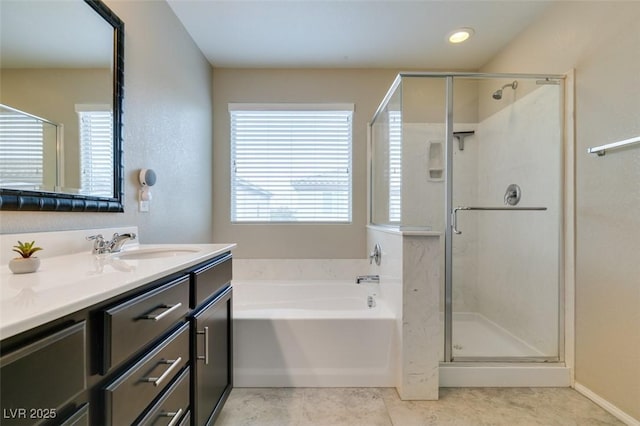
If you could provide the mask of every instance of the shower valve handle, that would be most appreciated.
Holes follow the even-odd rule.
[[[375,261],[376,265],[380,265],[381,261],[382,252],[379,243],[375,243],[374,250],[370,253],[369,257],[370,263],[371,265]]]

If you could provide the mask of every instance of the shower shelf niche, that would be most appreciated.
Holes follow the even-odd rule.
[[[429,141],[428,156],[427,166],[428,172],[428,179],[432,181],[442,181],[444,173],[444,141]]]

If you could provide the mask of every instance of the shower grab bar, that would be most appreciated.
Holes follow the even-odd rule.
[[[621,147],[637,143],[640,143],[640,136],[624,140],[603,145],[595,147],[587,148],[587,152],[591,154],[596,154],[599,156],[604,156],[607,150]]]
[[[479,207],[459,206],[454,209],[452,215],[452,222],[451,226],[454,233],[458,235],[463,233],[457,229],[457,214],[459,210],[491,211],[546,211],[548,207]]]

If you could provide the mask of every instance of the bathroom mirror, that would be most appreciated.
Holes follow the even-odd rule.
[[[123,212],[122,117],[124,66],[124,23],[100,0],[34,0],[30,1],[1,1],[0,9],[0,210]]]

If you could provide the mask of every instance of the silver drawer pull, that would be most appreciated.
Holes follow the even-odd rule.
[[[165,304],[161,305],[154,309],[167,309],[167,310],[159,314],[153,315],[147,314],[140,317],[142,319],[157,321],[161,320],[163,318],[168,315],[172,312],[178,309],[183,305],[180,301],[179,303],[178,303],[174,305],[167,305]]]
[[[160,413],[161,418],[162,417],[171,417],[171,421],[169,422],[167,426],[175,426],[178,422],[181,416],[183,411],[182,408],[181,409],[177,409],[179,410],[175,412],[164,412]]]
[[[170,366],[161,376],[157,377],[150,377],[142,379],[143,382],[152,382],[155,386],[159,386],[172,372],[175,368],[179,367],[183,358],[179,357],[174,360],[164,360],[159,363],[165,364],[169,364]]]
[[[202,335],[204,335],[204,356],[197,356],[198,361],[199,360],[204,360],[206,365],[210,364],[209,363],[209,327],[204,327],[203,331],[197,331],[197,334]]]

